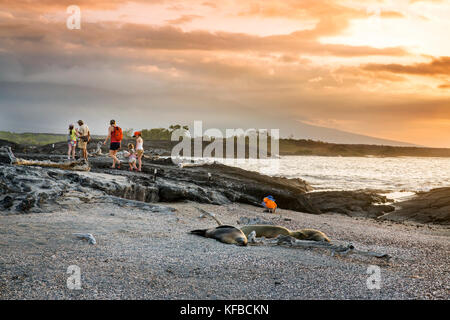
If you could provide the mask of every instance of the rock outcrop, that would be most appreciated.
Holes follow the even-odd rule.
[[[270,177],[261,174],[219,164],[213,164],[195,167],[180,168],[172,163],[170,159],[150,161],[144,161],[143,171],[146,174],[130,174],[129,177],[134,183],[142,185],[154,185],[158,190],[158,201],[167,202],[189,200],[202,203],[225,204],[236,202],[260,206],[263,197],[270,194],[275,197],[280,208],[311,213],[320,214],[320,210],[311,205],[306,196],[306,192],[312,189],[306,182],[300,179],[290,179]],[[109,169],[111,160],[102,158],[93,158],[90,162],[93,172],[107,172],[113,174],[120,172]]]
[[[90,158],[89,163],[92,172],[78,172],[38,167],[9,165],[9,160],[3,162],[0,178],[0,184],[4,186],[0,200],[3,210],[23,212],[41,211],[49,201],[54,205],[58,203],[68,203],[68,197],[75,201],[91,201],[93,196],[97,197],[106,195],[149,203],[158,202],[172,202],[189,200],[202,203],[219,204],[226,204],[234,202],[246,203],[259,206],[262,198],[270,194],[276,198],[281,208],[319,214],[321,210],[317,210],[307,201],[306,192],[312,189],[305,181],[298,179],[275,178],[237,168],[216,164],[195,167],[181,168],[173,164],[170,159],[144,160],[143,173],[128,172],[125,164],[120,170],[110,168],[111,159],[104,156]],[[54,164],[64,160],[64,156],[43,154],[20,154],[14,154],[18,158],[35,162],[50,161]],[[73,197],[67,196],[72,193]]]
[[[76,204],[81,202],[109,201],[115,203],[127,202],[139,206],[147,205],[150,210],[158,207],[149,203],[187,201],[221,205],[235,202],[260,206],[262,198],[270,194],[276,198],[279,208],[316,214],[325,213],[334,213],[343,214],[353,217],[364,217],[402,221],[409,220],[425,223],[450,223],[450,188],[443,188],[420,194],[414,199],[397,204],[398,208],[390,204],[391,200],[370,190],[348,191],[330,191],[312,192],[311,186],[303,180],[271,177],[238,168],[215,163],[198,166],[186,166],[182,168],[172,163],[170,158],[144,159],[142,173],[128,172],[125,162],[120,170],[110,168],[112,160],[104,155],[93,156],[88,159],[91,172],[70,171],[50,168],[11,165],[10,157],[0,154],[0,211],[9,212],[38,212]],[[64,163],[65,156],[60,154],[46,154],[41,149],[39,153],[15,153],[18,158],[35,162],[48,161]],[[21,146],[11,146],[20,151]]]
[[[0,165],[0,211],[6,214],[52,212],[62,208],[75,209],[79,203],[109,202],[121,205],[143,206],[152,211],[158,211],[171,212],[170,208],[149,203],[157,200],[157,188],[139,185],[132,183],[125,177],[109,177],[108,175],[85,172],[70,172],[65,170],[9,165]]]
[[[413,221],[423,223],[450,224],[450,187],[440,188],[434,189],[428,192],[424,192],[420,193],[415,197],[409,200],[397,203],[398,209],[383,216],[379,219],[395,221]]]
[[[324,213],[339,213],[354,217],[363,217],[376,218],[384,214],[395,210],[394,206],[385,204],[389,201],[385,196],[381,196],[373,192],[362,190],[360,191],[332,191],[312,192],[307,194],[308,199],[313,206]]]

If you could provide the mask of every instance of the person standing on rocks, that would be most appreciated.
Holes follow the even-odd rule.
[[[142,163],[142,158],[144,154],[143,141],[142,137],[141,136],[141,132],[139,131],[135,131],[133,137],[136,138],[136,148],[138,164],[138,169],[139,173],[141,171]]]
[[[81,149],[83,154],[83,158],[88,161],[87,145],[90,140],[90,132],[88,126],[81,120],[79,120],[78,123],[79,127],[77,133],[77,134],[79,138],[78,145],[79,149]]]
[[[77,142],[77,136],[76,131],[73,124],[70,124],[69,127],[69,133],[67,138],[68,142],[68,160],[70,160],[72,155],[73,160],[75,160],[75,154]]]
[[[117,162],[117,168],[120,169],[120,165],[121,163],[119,159],[118,159],[116,155],[119,150],[121,147],[121,142],[123,138],[123,133],[121,128],[117,126],[115,120],[111,120],[110,125],[108,129],[108,135],[105,141],[104,142],[104,146],[110,138],[110,142],[109,155],[113,160],[113,163],[111,168],[115,168]]]

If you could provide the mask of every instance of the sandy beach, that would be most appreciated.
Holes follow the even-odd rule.
[[[93,204],[82,204],[58,212],[0,216],[0,299],[450,299],[450,228],[446,226],[401,223],[328,214],[315,215],[279,209],[276,215],[263,213],[261,208],[243,204],[212,205],[189,202],[161,204],[174,208],[174,212],[152,212],[144,208],[100,202]],[[393,258],[388,262],[373,258],[354,255],[344,256],[331,256],[327,250],[291,248],[279,246],[254,246],[240,247],[188,234],[193,229],[213,227],[217,224],[210,218],[201,218],[197,207],[215,213],[223,223],[239,226],[238,221],[241,217],[257,217],[292,229],[305,228],[316,228],[326,233],[334,243],[352,243],[359,249],[388,253]],[[81,290],[70,290],[67,286],[67,267],[77,265],[81,272]],[[381,289],[368,289],[366,282],[369,276],[367,269],[370,264],[381,267]],[[92,246],[72,235],[78,232],[92,233],[98,242]]]

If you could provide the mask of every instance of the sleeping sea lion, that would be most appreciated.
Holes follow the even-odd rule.
[[[247,236],[253,231],[257,232],[256,233],[256,237],[274,238],[280,235],[288,235],[300,240],[305,240],[322,241],[331,242],[329,238],[322,232],[318,230],[310,229],[303,229],[292,231],[284,227],[275,225],[247,225],[240,228],[243,233]]]
[[[208,238],[212,238],[224,243],[229,244],[235,244],[241,246],[247,246],[247,238],[245,234],[239,229],[232,226],[225,225],[221,225],[214,228],[208,229],[204,229],[194,230],[190,231],[190,233]]]

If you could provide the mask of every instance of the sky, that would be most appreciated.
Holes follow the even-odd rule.
[[[115,119],[122,128],[167,127],[172,124],[192,125],[194,120],[202,120],[204,128],[279,128],[281,136],[302,136],[301,130],[295,130],[298,123],[342,130],[363,135],[433,147],[450,147],[450,0],[363,0],[220,0],[139,0],[133,1],[111,0],[14,0],[0,0],[0,130],[20,132],[65,132],[68,125],[82,118],[95,134],[105,134],[110,120]],[[71,5],[76,5],[81,9],[80,29],[69,29],[66,23],[73,13],[66,9]]]

